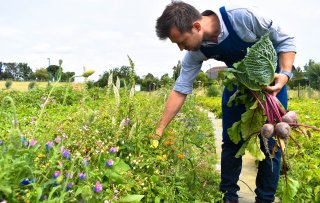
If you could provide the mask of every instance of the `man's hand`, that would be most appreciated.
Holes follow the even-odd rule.
[[[289,80],[288,76],[284,75],[285,74],[280,74],[276,73],[274,79],[274,83],[275,81],[274,85],[270,86],[266,86],[264,89],[268,92],[274,96],[276,96],[278,93],[282,88],[288,81]]]

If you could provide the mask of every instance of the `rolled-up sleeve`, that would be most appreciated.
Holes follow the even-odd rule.
[[[266,32],[270,31],[270,39],[274,46],[277,53],[284,52],[289,52],[293,51],[296,52],[296,45],[294,37],[290,35],[282,28],[275,22],[269,18],[260,14],[256,9],[250,8],[229,8],[228,15],[233,26],[236,32],[240,38],[247,42],[254,42],[259,40],[261,36],[263,36]]]
[[[175,83],[174,90],[184,94],[191,94],[192,92],[194,79],[195,79],[202,66],[202,62],[207,59],[202,52],[198,51],[196,52],[188,51],[184,57],[182,61],[180,74],[178,78]]]

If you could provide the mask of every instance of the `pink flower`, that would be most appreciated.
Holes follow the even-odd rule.
[[[111,158],[110,160],[106,162],[106,166],[111,166],[115,163],[114,162]]]
[[[98,193],[98,192],[102,191],[102,184],[98,181],[96,181],[96,185],[94,187],[94,191]]]

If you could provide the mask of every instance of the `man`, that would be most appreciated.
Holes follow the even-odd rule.
[[[172,42],[177,44],[180,50],[188,50],[182,62],[181,72],[169,97],[166,104],[163,115],[156,130],[157,135],[162,136],[163,132],[165,128],[179,111],[185,100],[186,96],[192,92],[192,84],[200,69],[203,61],[212,58],[225,62],[227,66],[232,66],[232,64],[243,59],[246,54],[246,49],[259,40],[265,33],[270,32],[270,38],[278,55],[278,63],[277,72],[280,74],[275,74],[274,85],[266,86],[265,90],[277,96],[286,109],[287,105],[287,94],[285,85],[292,76],[292,69],[296,50],[294,38],[285,33],[270,19],[260,15],[254,11],[248,8],[234,7],[236,8],[223,7],[216,11],[206,10],[201,14],[192,6],[183,2],[174,1],[166,7],[161,16],[157,19],[156,28],[157,36],[162,40],[169,38]],[[244,106],[237,106],[227,107],[226,103],[236,89],[230,92],[225,88],[222,99],[223,123],[223,139],[221,165],[221,178],[220,189],[224,194],[224,202],[238,202],[238,197],[237,192],[240,188],[237,184],[241,170],[242,158],[235,158],[235,154],[241,146],[241,142],[237,145],[231,142],[226,130],[233,125],[232,124],[240,119],[241,115],[245,110]],[[273,160],[273,171],[271,168],[271,162],[268,157],[259,163],[258,172],[256,182],[256,202],[273,202],[278,183],[280,171],[281,151],[278,150]],[[275,143],[271,138],[268,145],[272,148]]]

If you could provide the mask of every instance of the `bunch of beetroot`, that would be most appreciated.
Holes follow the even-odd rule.
[[[276,97],[268,93],[264,94],[265,98],[262,100],[256,92],[252,91],[252,93],[257,100],[259,104],[259,106],[263,109],[265,113],[267,118],[267,122],[262,126],[260,134],[263,140],[264,146],[271,159],[273,158],[274,151],[278,148],[274,147],[272,152],[270,152],[268,144],[268,139],[274,136],[278,143],[282,152],[283,164],[284,164],[285,174],[287,175],[286,170],[287,168],[284,156],[283,150],[285,146],[281,146],[283,144],[287,145],[289,137],[300,149],[300,144],[295,140],[291,133],[291,129],[294,129],[298,131],[304,133],[299,127],[304,127],[314,129],[312,130],[320,131],[318,128],[298,123],[298,118],[296,112],[292,111],[286,111],[280,103]]]

